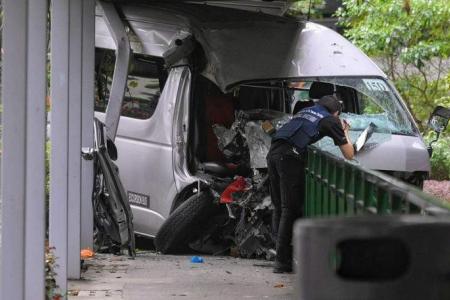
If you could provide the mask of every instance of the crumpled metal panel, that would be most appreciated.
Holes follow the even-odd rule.
[[[168,50],[170,43],[177,39],[183,39],[190,35],[190,32],[181,28],[174,27],[170,27],[166,25],[141,23],[130,21],[130,25],[134,30],[137,37],[140,41],[143,48],[142,52],[153,56],[157,56],[162,57],[164,52]]]
[[[182,39],[192,33],[188,30],[189,26],[185,20],[175,17],[167,18],[167,13],[162,16],[153,10],[154,14],[148,17],[137,17],[136,22],[132,17],[126,22],[132,31],[129,35],[131,48],[136,53],[148,54],[153,56],[162,57],[163,53],[169,48],[169,44],[176,39]],[[115,44],[106,24],[101,8],[97,7],[96,24],[96,34],[95,41],[96,47],[111,49],[116,49]],[[134,16],[136,8],[125,6],[124,11],[132,10],[129,15]],[[172,22],[166,22],[172,19]]]
[[[224,151],[225,147],[233,141],[237,134],[237,131],[233,130],[234,129],[229,129],[222,125],[218,124],[213,124],[212,126],[214,134],[216,135],[218,143],[218,146],[221,151]]]
[[[250,155],[250,166],[253,168],[267,168],[267,162],[266,157],[269,151],[272,137],[268,134],[263,131],[262,126],[263,121],[248,121],[245,126],[245,133]]]
[[[328,76],[387,76],[369,58],[347,40],[335,32],[323,26],[309,22],[304,23],[288,17],[281,17],[205,5],[187,4],[160,3],[156,5],[121,4],[121,9],[133,31],[141,40],[145,54],[160,56],[173,40],[192,33],[203,47],[208,61],[204,75],[213,81],[224,91],[239,82],[258,79]]]
[[[209,63],[203,74],[216,83],[224,90],[236,83],[249,80],[258,79],[327,76],[377,76],[386,77],[382,71],[364,54],[348,41],[333,31],[323,26],[308,22],[302,28],[302,23],[295,24],[287,23],[255,23],[239,24],[232,27],[218,30],[214,29],[206,29],[203,33],[204,38],[207,42],[206,51]]]

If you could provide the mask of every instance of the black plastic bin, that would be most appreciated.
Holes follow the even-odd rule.
[[[294,227],[294,261],[296,274],[295,283],[295,299],[310,300],[381,300],[418,299],[423,300],[450,299],[450,219],[434,217],[412,216],[374,216],[299,220]]]

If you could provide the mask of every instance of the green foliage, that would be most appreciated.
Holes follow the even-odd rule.
[[[56,258],[54,254],[54,248],[46,246],[45,253],[45,283],[46,291],[45,300],[55,300],[63,298],[56,283],[56,274],[55,270],[58,266],[56,263]]]
[[[431,175],[433,179],[440,180],[450,180],[450,136],[442,136],[437,142],[433,144],[433,154],[431,160],[431,166],[432,170]],[[427,142],[430,142],[435,137],[435,133],[430,133],[425,137]],[[449,130],[447,128],[447,133]]]
[[[428,118],[429,114],[436,105],[448,103],[449,94],[449,68],[445,61],[450,57],[450,1],[444,0],[371,0],[366,1],[356,0],[343,0],[343,7],[338,10],[337,15],[340,19],[340,23],[345,29],[345,35],[368,55],[379,58],[386,72],[394,82],[404,98],[416,121],[423,124]]]
[[[379,57],[392,56],[397,57],[404,63],[413,65],[418,68],[423,67],[425,62],[435,57],[448,57],[450,53],[449,33],[450,21],[450,2],[446,0],[413,0],[409,1],[401,0],[370,0],[366,1],[356,0],[343,0],[343,7],[338,10],[337,14],[340,18],[340,24],[347,28],[346,33],[347,37],[369,55]]]
[[[302,15],[307,16],[310,10],[310,14],[311,18],[320,18],[321,14],[320,10],[325,7],[325,0],[296,0],[298,1],[293,1],[293,2],[289,8],[288,13],[288,14],[293,16]]]
[[[408,100],[410,107],[414,114],[417,120],[421,122],[420,126],[424,129],[430,115],[436,106],[439,105],[446,107],[450,107],[450,73],[448,73],[446,77],[438,81],[435,80],[428,83],[424,82],[424,77],[416,75],[408,78],[398,78],[394,83],[404,98]],[[431,99],[423,97],[423,92],[417,88],[411,87],[411,83],[415,86],[430,86],[434,88],[433,98]]]

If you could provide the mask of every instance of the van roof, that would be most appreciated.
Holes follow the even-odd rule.
[[[354,45],[337,33],[323,26],[310,22],[300,21],[294,18],[200,4],[196,4],[157,2],[151,1],[147,3],[123,3],[119,5],[123,18],[127,21],[135,35],[131,40],[133,51],[160,57],[176,39],[193,35],[203,47],[207,60],[207,65],[203,74],[225,91],[237,83],[254,80],[283,78],[335,76],[374,76],[387,77],[376,64]],[[106,48],[114,48],[114,44],[101,17],[102,13],[99,9],[96,25],[96,46]]]

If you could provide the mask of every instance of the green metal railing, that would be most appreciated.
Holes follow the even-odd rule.
[[[450,203],[438,199],[424,193],[415,187],[383,173],[367,169],[350,163],[327,152],[321,150],[311,145],[308,149],[308,160],[306,172],[306,188],[305,215],[309,217],[324,216],[375,214],[409,214],[450,215]]]

